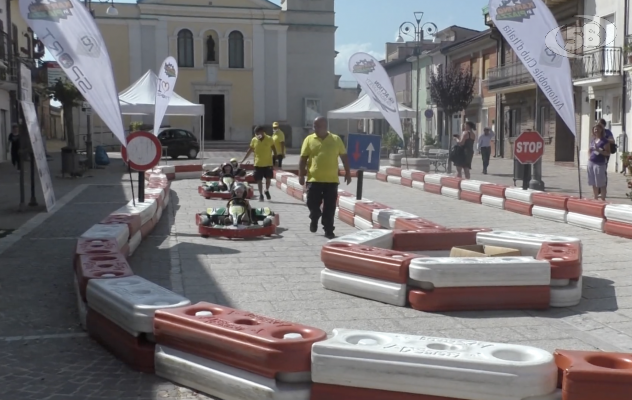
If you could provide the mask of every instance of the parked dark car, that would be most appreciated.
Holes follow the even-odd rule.
[[[190,132],[186,130],[177,128],[161,128],[158,138],[163,148],[166,148],[166,154],[171,158],[176,159],[181,156],[185,156],[191,159],[196,159],[200,150],[200,145],[196,137]]]

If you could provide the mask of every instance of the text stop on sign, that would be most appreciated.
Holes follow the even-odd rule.
[[[537,131],[526,131],[516,138],[514,145],[514,155],[517,161],[523,164],[531,164],[535,163],[543,156],[544,150],[544,140]]]
[[[520,142],[516,143],[516,152],[519,153],[534,153],[534,154],[539,152],[542,151],[543,147],[543,143],[538,141],[539,142]]]

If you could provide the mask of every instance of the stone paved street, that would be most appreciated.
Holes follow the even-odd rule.
[[[204,239],[198,236],[193,215],[208,207],[219,206],[222,202],[205,200],[196,193],[197,180],[173,182],[170,208],[150,237],[145,240],[130,261],[135,272],[163,286],[184,294],[194,302],[209,301],[318,327],[328,331],[340,327],[528,344],[551,350],[558,348],[632,351],[632,267],[626,260],[630,241],[557,223],[544,221],[376,181],[365,181],[364,196],[449,226],[473,226],[578,236],[584,243],[584,299],[578,307],[540,312],[519,311],[427,313],[382,304],[324,290],[320,284],[320,247],[326,241],[321,232],[312,235],[307,228],[307,210],[303,204],[272,187],[273,201],[263,203],[281,214],[281,236],[263,240],[239,241]],[[79,326],[72,283],[71,256],[76,237],[131,198],[128,184],[99,184],[86,186],[66,205],[1,254],[0,282],[2,293],[0,312],[0,399],[75,400],[86,399],[201,399],[205,397],[152,376],[133,372],[88,338]],[[338,223],[337,235],[355,232],[354,228]],[[354,191],[355,184],[345,188]]]

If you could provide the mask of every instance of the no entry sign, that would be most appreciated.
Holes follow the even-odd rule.
[[[544,150],[544,140],[537,131],[525,131],[514,141],[514,157],[522,164],[534,164],[543,156]]]
[[[124,161],[126,160],[132,169],[143,172],[153,168],[159,163],[162,153],[162,148],[160,142],[156,136],[148,132],[139,131],[130,134],[127,138],[127,146],[122,148],[122,156]]]

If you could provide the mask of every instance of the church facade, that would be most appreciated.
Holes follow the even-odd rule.
[[[204,131],[204,140],[246,141],[251,138],[253,125],[268,125],[276,120],[293,129],[287,140],[299,146],[314,115],[324,115],[334,107],[334,74],[335,40],[334,0],[282,0],[280,7],[266,0],[140,0],[135,4],[116,4],[119,14],[113,17],[106,14],[107,5],[93,3],[97,21],[112,60],[117,89],[123,91],[149,70],[156,72],[165,58],[170,55],[178,59],[179,75],[175,91],[187,100],[205,105],[204,127],[201,118],[170,116],[165,118],[164,124],[193,131],[197,135]],[[142,119],[146,124],[154,121],[152,116],[126,117],[126,122]]]

